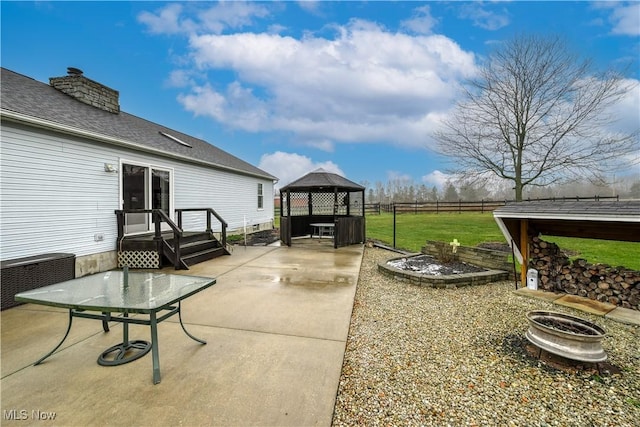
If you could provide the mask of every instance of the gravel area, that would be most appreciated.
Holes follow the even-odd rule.
[[[640,328],[514,294],[513,281],[456,289],[424,288],[381,275],[377,271],[377,263],[398,255],[380,248],[365,248],[333,419],[334,426],[376,425],[496,426],[640,426]],[[531,347],[524,335],[528,326],[525,314],[532,309],[565,312],[594,322],[607,332],[602,345],[608,355],[607,369],[596,370],[594,365],[574,362],[554,365],[552,360],[538,359],[531,355]]]

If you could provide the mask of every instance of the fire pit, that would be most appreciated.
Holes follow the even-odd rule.
[[[606,334],[602,328],[586,320],[576,317],[561,313],[542,311],[533,311],[526,314],[529,322],[529,328],[525,335],[529,341],[540,349],[559,356],[578,361],[595,363],[605,361],[607,357],[600,343]]]

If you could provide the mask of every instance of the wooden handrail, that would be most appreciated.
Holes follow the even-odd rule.
[[[207,228],[205,232],[212,233],[211,216],[214,216],[221,224],[221,240],[222,246],[226,248],[226,230],[228,226],[227,222],[212,208],[186,208],[182,209],[176,209],[175,211],[177,214],[178,222],[178,226],[182,228],[182,212],[207,212]]]
[[[183,231],[180,226],[175,223],[162,209],[124,209],[122,210],[115,210],[115,214],[119,217],[132,213],[140,213],[153,214],[153,223],[166,222],[171,228],[171,229],[181,237],[183,236]],[[124,220],[122,225],[122,233],[119,226],[118,232],[120,238],[120,234],[124,235]],[[159,215],[162,221],[156,221],[155,215]]]

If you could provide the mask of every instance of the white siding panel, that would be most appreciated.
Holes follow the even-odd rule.
[[[119,207],[118,194],[119,182],[117,174],[104,173],[104,162],[118,162],[116,151],[108,152],[98,145],[66,140],[53,134],[31,132],[23,128],[3,126],[1,152],[1,228],[2,260],[50,252],[70,252],[78,256],[109,251],[115,248],[116,232],[114,210]],[[104,241],[96,242],[93,236],[98,233],[104,235]]]
[[[192,166],[176,171],[176,207],[213,207],[219,215],[227,221],[230,229],[242,228],[246,220],[247,225],[273,222],[273,198],[264,197],[264,208],[259,210],[257,206],[257,185],[260,181],[263,185],[263,193],[272,194],[273,190],[273,182],[250,177],[209,170],[199,166]],[[202,223],[193,215],[187,216],[183,217],[183,228],[188,230],[202,228]],[[214,228],[219,231],[219,225]]]
[[[273,221],[273,185],[272,181],[213,169],[99,143],[67,138],[58,134],[48,133],[3,123],[0,150],[0,189],[0,227],[1,260],[52,252],[69,252],[80,256],[115,250],[117,233],[115,210],[121,207],[119,198],[120,174],[104,172],[104,163],[135,162],[173,170],[175,208],[213,208],[224,218],[232,229]],[[185,214],[182,227],[187,230],[204,230],[206,223],[205,215],[201,214]],[[257,209],[257,185],[263,183],[264,209]],[[96,234],[104,235],[104,241],[93,241]],[[214,220],[214,230],[220,230],[220,225]]]

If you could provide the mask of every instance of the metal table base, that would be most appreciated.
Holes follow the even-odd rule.
[[[34,363],[34,367],[55,353],[57,349],[61,346],[68,336],[71,328],[73,318],[77,317],[101,320],[105,332],[109,332],[108,322],[115,321],[123,324],[123,341],[105,350],[98,358],[98,364],[105,366],[117,366],[137,360],[151,351],[153,367],[153,384],[158,384],[161,380],[158,345],[157,324],[178,313],[180,324],[185,334],[190,338],[202,344],[207,344],[204,340],[198,338],[189,333],[183,323],[181,316],[181,305],[179,301],[177,306],[169,306],[161,307],[149,313],[149,319],[130,317],[125,313],[120,316],[113,316],[109,313],[98,314],[86,312],[85,310],[69,309],[69,320],[67,329],[63,338],[51,351]],[[128,328],[129,324],[136,324],[150,326],[151,341],[138,340],[130,341]],[[158,312],[163,315],[157,316]]]

